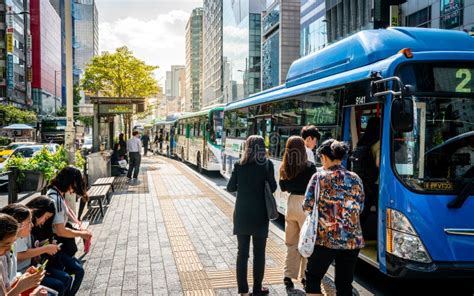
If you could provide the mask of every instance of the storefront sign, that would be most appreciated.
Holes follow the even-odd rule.
[[[14,12],[12,6],[7,6],[6,17],[7,28],[12,28],[14,23]]]
[[[463,0],[440,0],[441,10],[441,28],[447,29],[451,29],[463,25]]]
[[[14,72],[13,55],[9,54],[7,56],[7,83],[8,89],[12,90],[14,87]]]
[[[99,114],[105,115],[110,114],[110,115],[119,114],[133,114],[134,108],[133,109],[133,104],[102,104],[100,105],[99,106]]]

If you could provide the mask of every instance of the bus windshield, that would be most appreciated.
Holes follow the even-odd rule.
[[[223,129],[223,120],[224,114],[223,110],[216,110],[211,112],[211,120],[210,141],[215,145],[222,145]]]
[[[66,119],[62,119],[58,120],[43,120],[42,123],[42,131],[45,132],[49,132],[64,131],[66,127],[67,124]]]
[[[434,64],[415,64],[402,67],[400,73],[404,83],[414,85],[417,93],[414,97],[416,109],[414,130],[409,133],[392,133],[392,156],[394,168],[401,180],[414,190],[437,192],[442,191],[457,191],[467,182],[473,181],[474,175],[474,68],[467,64],[462,65],[458,68],[451,65],[447,67]]]

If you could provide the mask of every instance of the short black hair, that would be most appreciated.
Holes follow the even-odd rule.
[[[0,240],[4,240],[4,239],[12,236],[17,234],[18,228],[19,227],[18,223],[14,218],[9,215],[0,213]]]
[[[137,131],[133,131],[132,135],[135,136],[139,134],[139,132]]]
[[[306,138],[310,137],[315,138],[319,141],[321,137],[321,135],[317,127],[313,125],[308,125],[310,126],[304,126],[301,131],[301,137],[306,140]]]
[[[11,203],[13,204],[9,204],[1,209],[0,208],[0,213],[2,213],[10,216],[17,220],[18,223],[21,223],[28,219],[31,215],[29,208],[24,205],[16,203]]]

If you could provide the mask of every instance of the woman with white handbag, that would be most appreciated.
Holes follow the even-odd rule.
[[[361,179],[354,173],[349,171],[341,165],[349,149],[345,143],[330,139],[321,144],[317,151],[317,155],[323,164],[323,169],[314,175],[307,188],[306,197],[303,208],[310,211],[317,210],[316,216],[317,230],[315,240],[310,239],[305,241],[315,241],[314,249],[308,260],[306,272],[306,295],[321,295],[321,282],[331,263],[335,260],[335,282],[337,295],[352,295],[352,288],[353,274],[359,251],[364,245],[360,221],[360,215],[363,209],[364,193]]]

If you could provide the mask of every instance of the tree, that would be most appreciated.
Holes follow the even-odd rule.
[[[3,125],[7,125],[11,123],[32,123],[36,122],[37,118],[36,113],[35,113],[31,111],[21,110],[11,105],[1,105],[0,103],[0,118],[1,122]]]
[[[98,56],[95,56],[88,65],[81,83],[83,90],[89,95],[95,95],[99,94],[110,97],[142,97],[146,98],[158,92],[158,84],[152,72],[159,67],[147,65],[142,61],[133,56],[133,54],[126,46],[118,48],[114,53],[105,52]]]

